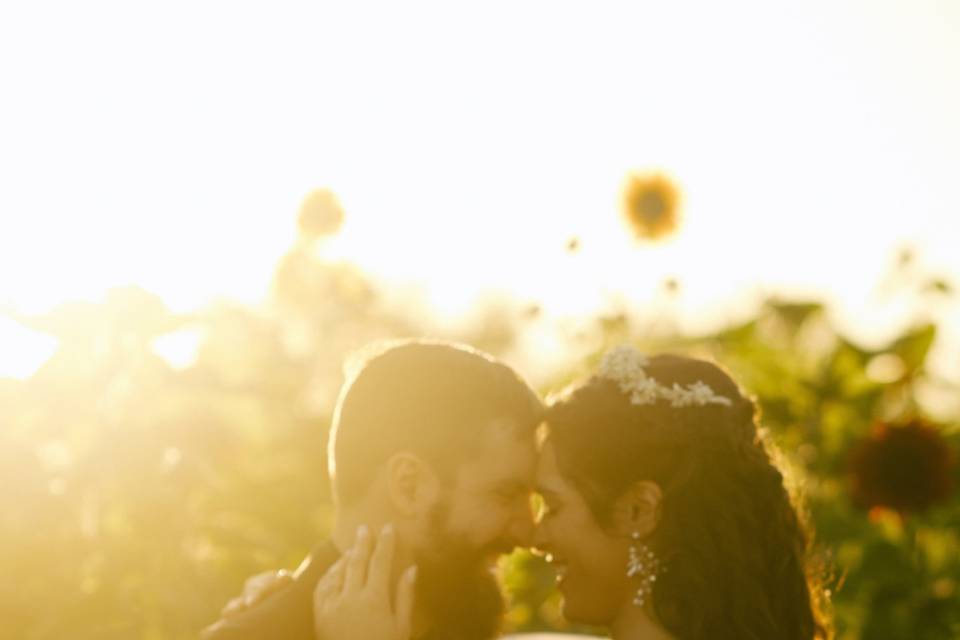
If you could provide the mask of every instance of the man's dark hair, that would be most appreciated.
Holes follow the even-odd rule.
[[[334,414],[329,443],[329,466],[338,500],[343,505],[354,503],[365,494],[373,477],[390,456],[400,451],[409,451],[421,456],[440,473],[448,476],[478,444],[482,430],[495,421],[504,420],[520,433],[533,434],[541,419],[542,405],[528,384],[511,368],[487,354],[463,345],[437,341],[411,340],[390,345],[367,357],[355,367],[356,373],[348,378],[340,395]]]

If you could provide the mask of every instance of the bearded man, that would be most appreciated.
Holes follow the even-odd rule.
[[[499,555],[529,544],[533,526],[529,497],[536,470],[536,431],[543,409],[535,393],[514,370],[488,355],[463,345],[419,340],[401,342],[367,356],[343,386],[334,411],[328,450],[328,467],[334,491],[335,521],[331,537],[317,546],[294,573],[273,583],[272,592],[254,605],[230,611],[203,632],[203,640],[314,640],[313,593],[320,578],[359,537],[373,537],[386,529],[394,540],[394,584],[410,574],[409,568],[416,566],[413,637],[424,640],[487,640],[496,636],[505,603],[491,570]]]

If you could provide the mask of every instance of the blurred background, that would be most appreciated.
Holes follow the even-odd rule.
[[[755,395],[804,492],[829,565],[835,618],[840,638],[960,638],[960,470],[960,180],[960,3],[953,1],[734,2],[498,3],[9,2],[0,6],[0,588],[0,636],[21,639],[192,639],[252,572],[296,564],[331,524],[323,446],[344,356],[373,339],[425,335],[464,340],[506,359],[546,393],[584,372],[606,346],[623,342],[717,358]],[[519,552],[504,562],[512,631],[565,630],[550,572],[538,559]]]

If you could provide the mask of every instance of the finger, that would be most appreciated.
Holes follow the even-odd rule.
[[[252,577],[247,580],[244,587],[243,596],[249,605],[261,599],[266,595],[275,591],[277,587],[287,585],[290,572],[283,570],[265,572]]]
[[[285,588],[294,581],[291,573],[285,570],[280,570],[275,573],[272,581],[265,583],[263,587],[257,592],[247,596],[246,601],[247,606],[252,606],[266,599]]]
[[[371,544],[369,530],[365,525],[361,525],[358,529],[355,545],[350,551],[350,555],[346,563],[347,567],[343,590],[343,593],[348,594],[357,592],[365,586],[367,569],[369,561]]]
[[[221,617],[230,617],[246,609],[245,600],[244,596],[237,596],[228,601],[221,611]]]
[[[387,524],[382,530],[378,538],[370,560],[366,584],[368,589],[375,589],[384,593],[389,593],[390,579],[392,574],[395,545],[395,536],[392,524]]]
[[[412,632],[412,623],[414,599],[417,569],[415,564],[405,571],[398,585],[397,590],[395,606],[395,615],[397,622],[399,637],[402,640],[407,640],[410,636]]]
[[[256,593],[260,590],[267,584],[274,580],[278,573],[277,571],[269,570],[257,574],[250,577],[245,580],[242,594],[244,597],[252,593]]]
[[[336,562],[318,582],[314,590],[314,606],[317,611],[322,610],[323,606],[330,603],[339,596],[343,586],[346,563],[346,557],[342,557]]]
[[[221,611],[221,616],[228,617],[237,614],[259,602],[289,583],[291,578],[289,572],[282,570],[278,571],[269,571],[254,575],[245,581],[242,593],[228,601]]]

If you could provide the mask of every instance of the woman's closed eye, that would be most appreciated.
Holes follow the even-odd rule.
[[[540,520],[556,516],[562,506],[562,502],[558,498],[557,493],[541,487],[534,496],[534,511],[537,515],[537,519]]]
[[[537,514],[540,521],[556,516],[560,509],[560,505],[558,503],[541,498],[538,502]]]

